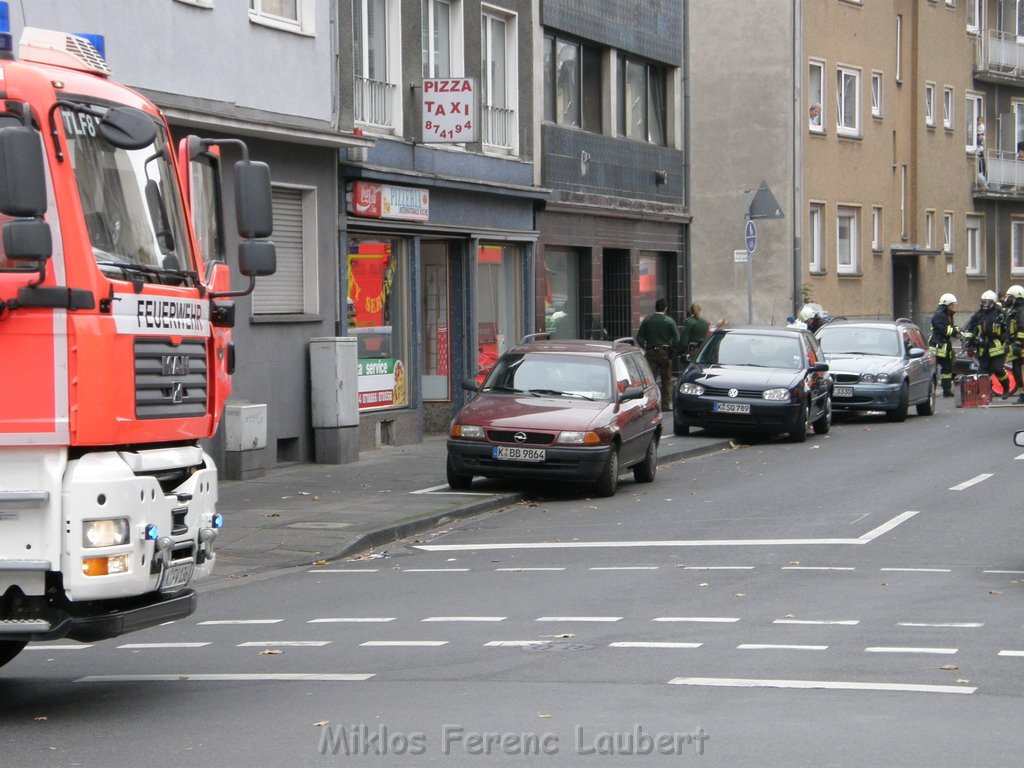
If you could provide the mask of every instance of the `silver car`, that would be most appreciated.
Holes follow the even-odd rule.
[[[933,414],[937,384],[937,363],[919,327],[905,317],[894,321],[834,321],[822,327],[816,334],[834,380],[832,401],[834,410],[861,411],[885,411],[890,421],[905,421],[910,405],[915,406],[919,415],[927,416]]]

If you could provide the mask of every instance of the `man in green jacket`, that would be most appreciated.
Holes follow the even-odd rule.
[[[661,410],[666,411],[671,410],[671,375],[673,355],[679,341],[679,329],[675,321],[666,314],[668,304],[664,298],[658,298],[655,304],[655,312],[644,318],[636,334],[637,343],[644,349],[646,358],[656,378],[660,380],[661,398]]]

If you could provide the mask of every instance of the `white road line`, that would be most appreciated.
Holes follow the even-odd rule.
[[[436,616],[422,619],[421,622],[500,622],[506,620],[508,617],[498,616]]]
[[[611,548],[680,547],[779,546],[865,544],[884,534],[919,513],[919,511],[906,511],[857,538],[782,539],[667,540],[611,541],[533,542],[458,544],[425,544],[413,545],[417,549],[437,552],[448,551],[483,551],[525,549],[566,549]]]
[[[701,566],[681,565],[679,569],[684,570],[711,571],[724,570],[753,570],[755,566]]]
[[[897,567],[885,568],[884,567],[879,569],[880,571],[887,572],[912,572],[935,573],[950,573],[952,569],[926,568],[901,568]]]
[[[865,648],[865,652],[872,653],[897,653],[920,654],[928,654],[951,655],[957,653],[957,648],[934,648],[912,647],[904,647],[886,646],[884,647],[869,647]]]
[[[1024,574],[1024,570],[984,570],[983,573],[994,574],[1006,574],[1017,575]]]
[[[993,473],[983,473],[971,479],[949,488],[950,491],[959,491],[964,490],[984,481],[993,476]]]
[[[543,645],[547,645],[551,644],[551,641],[543,640],[508,640],[504,641],[490,641],[484,644],[484,647],[526,647]]]
[[[223,625],[249,625],[272,624],[282,623],[283,619],[242,619],[240,620],[211,620],[198,622],[198,626]]]
[[[359,645],[369,647],[438,647],[448,644],[449,641],[421,641],[407,640],[409,641],[396,640],[392,641],[388,640],[382,640],[378,641],[367,641]]]
[[[983,626],[983,623],[977,622],[956,622],[936,623],[914,622],[898,622],[896,626],[913,627],[948,628],[978,628]]]
[[[1024,460],[1024,454],[1022,454],[1015,457],[1015,460]]]
[[[401,571],[405,573],[434,573],[457,572],[468,572],[470,568],[408,568]]]
[[[607,616],[553,616],[549,617],[540,617],[535,620],[541,622],[616,622],[622,620],[623,617]]]
[[[320,647],[328,645],[332,641],[250,641],[237,644],[237,647]]]
[[[777,644],[741,644],[736,647],[737,650],[827,650],[828,645],[799,645]]]
[[[446,483],[428,488],[409,492],[410,494],[419,495],[427,494],[471,496],[494,496],[499,494],[484,492],[460,491],[452,490]]]
[[[801,680],[714,678],[693,678],[679,677],[668,681],[669,685],[708,686],[724,687],[810,689],[853,690],[937,693],[973,694],[978,688],[969,686],[958,686],[857,682]]]
[[[93,644],[68,644],[46,645],[37,645],[31,644],[22,649],[26,651],[74,651],[92,648]]]
[[[659,566],[610,566],[606,567],[591,567],[587,569],[590,571],[625,571],[648,570],[657,570]]]
[[[1012,657],[1024,657],[1024,651],[1018,650],[1000,650],[998,654],[999,656]]]
[[[308,621],[307,623],[382,623],[394,621],[396,617],[357,617],[347,618],[343,617],[333,618],[319,618]]]
[[[566,567],[509,567],[507,568],[496,568],[495,572],[523,572],[546,571],[565,571]]]
[[[379,569],[353,569],[355,568],[337,569],[318,568],[307,571],[309,573],[375,573],[379,572]]]
[[[618,648],[637,648],[660,649],[694,649],[702,647],[702,643],[670,642],[621,641],[609,643],[609,647]]]
[[[859,620],[813,620],[791,619],[777,619],[772,622],[776,624],[815,625],[834,625],[853,626],[859,624]]]
[[[706,623],[732,623],[740,621],[740,618],[732,617],[658,617],[652,620],[658,622],[683,622]]]
[[[121,675],[98,675],[79,678],[74,682],[197,682],[220,681],[344,681],[364,681],[376,676],[372,673],[367,674],[359,673],[239,673],[235,674],[221,673],[212,674],[181,674],[177,675],[157,674]]]
[[[117,646],[118,649],[166,649],[189,648],[197,648],[206,646],[211,644],[208,642],[168,642],[164,643],[130,643]]]
[[[781,570],[810,571],[854,571],[856,567],[822,566],[783,566]]]

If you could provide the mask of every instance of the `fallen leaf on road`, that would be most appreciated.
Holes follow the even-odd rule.
[[[790,619],[795,618],[795,615],[793,614],[787,614],[785,618]]]
[[[309,493],[311,492],[302,491],[299,492],[299,495],[306,496],[312,495]]]
[[[944,671],[955,671],[959,669],[958,665],[951,664],[941,665],[940,669]]]
[[[970,680],[961,678],[958,678],[956,681],[957,683],[966,684],[970,683]]]
[[[319,561],[314,561],[313,565],[318,566],[324,566],[328,565],[328,561],[324,560],[317,560]]]
[[[319,496],[314,495],[313,497],[312,495],[312,500],[318,501],[320,500]]]
[[[278,513],[268,513],[263,516],[270,518],[277,518],[282,516]]]
[[[45,721],[49,720],[47,716],[38,716],[33,719],[36,721]]]
[[[1002,594],[1001,591],[991,590],[990,590],[989,594],[992,595],[997,595]]]
[[[745,593],[735,593],[731,596],[738,598],[740,598],[745,597]]]
[[[550,719],[552,716],[549,714],[542,713],[538,713],[538,717],[541,719]]]
[[[789,565],[799,565],[800,563],[800,561],[790,561]]]
[[[259,655],[280,655],[284,653],[284,651],[280,649],[266,649],[259,652]]]
[[[322,727],[327,725],[330,722],[326,720],[322,720],[324,721],[318,721],[313,725],[317,727]]]
[[[700,587],[707,587],[710,585],[706,582],[704,582],[697,585]]]
[[[887,587],[888,585],[887,583],[883,582],[879,584],[881,585],[879,586],[883,587]]]

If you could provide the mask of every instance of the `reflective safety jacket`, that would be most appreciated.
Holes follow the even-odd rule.
[[[987,310],[980,309],[973,314],[964,329],[964,334],[973,339],[977,354],[979,358],[992,358],[1005,356],[1007,351],[1007,337],[1004,313],[1001,307],[995,305]]]
[[[955,355],[953,348],[953,338],[959,334],[960,330],[953,322],[954,314],[944,303],[937,308],[931,319],[931,335],[929,339],[929,345],[936,357],[954,359]]]
[[[1013,360],[1021,357],[1021,352],[1024,347],[1024,300],[1018,299],[1007,307],[1005,311],[1005,320],[1007,331],[1009,347],[1008,359]]]

